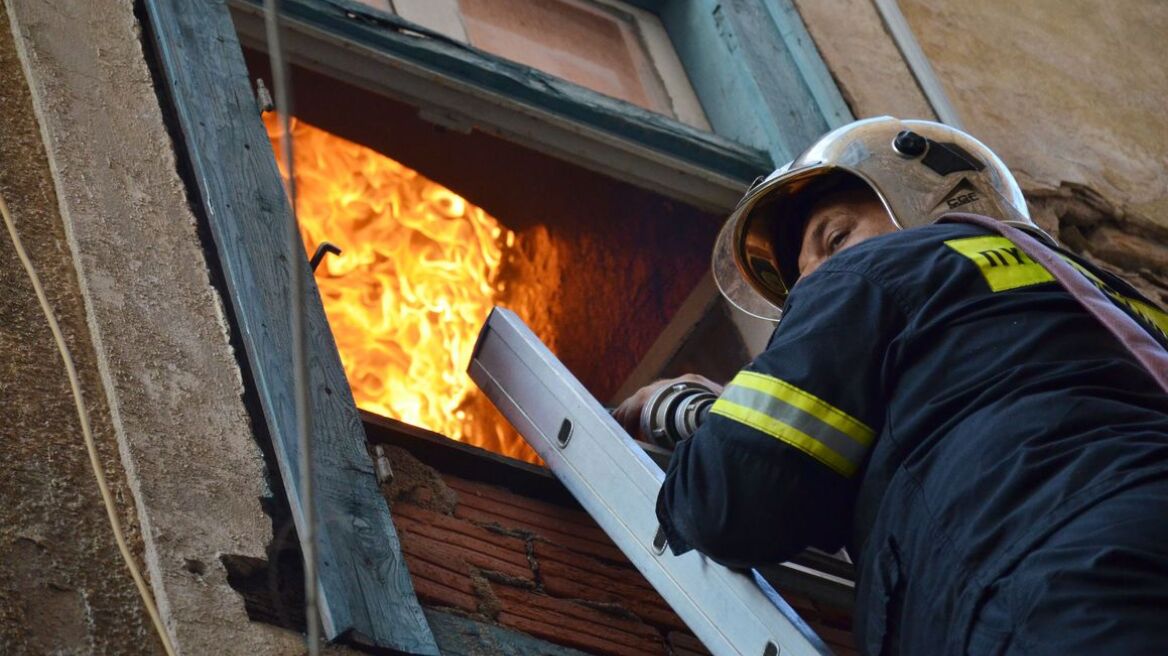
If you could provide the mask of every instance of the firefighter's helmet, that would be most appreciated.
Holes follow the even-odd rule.
[[[1022,192],[1008,168],[988,147],[967,133],[936,122],[882,117],[856,121],[831,131],[794,160],[750,188],[723,227],[713,253],[713,273],[721,293],[740,310],[765,319],[778,320],[789,289],[798,277],[797,261],[803,224],[809,203],[849,178],[857,179],[875,192],[896,228],[903,229],[932,223],[949,211],[980,213],[1041,234],[1030,218]]]

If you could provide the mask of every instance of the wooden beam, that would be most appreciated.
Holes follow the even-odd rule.
[[[444,473],[467,479],[504,487],[519,494],[578,509],[578,503],[547,468],[510,458],[479,447],[451,439],[434,432],[362,410],[361,415],[370,444],[403,447],[420,461]]]
[[[291,360],[287,262],[290,257],[305,258],[304,251],[289,253],[285,232],[291,214],[251,87],[228,9],[218,0],[144,0],[164,85],[178,120],[180,157],[185,155],[198,187],[197,197],[215,243],[252,377],[299,534],[304,535],[303,510],[310,501],[300,495]],[[437,648],[413,590],[387,505],[378,488],[362,428],[316,288],[311,281],[305,310],[310,351],[310,410],[314,420],[315,475],[321,611],[324,632],[329,639],[342,637],[411,653],[437,654]]]
[[[660,13],[713,127],[719,134],[767,151],[777,165],[790,160],[830,128],[850,120],[850,115],[790,0],[689,0],[666,3]]]
[[[792,0],[763,0],[763,4],[768,12],[802,80],[830,129],[838,127],[855,120],[837,85]]]
[[[342,0],[282,0],[282,10],[289,20],[285,46],[294,63],[414,105],[431,114],[445,115],[450,121],[484,131],[712,211],[725,211],[733,207],[751,180],[773,168],[770,157],[760,150],[584,88],[529,67],[494,56],[394,16]],[[263,49],[263,29],[259,0],[230,0],[245,44]]]
[[[759,113],[763,130],[768,138],[768,148],[778,165],[793,158],[828,130],[828,124],[765,8],[756,0],[723,0],[715,14],[715,20],[722,38],[734,49],[757,93],[758,100],[751,104]]]

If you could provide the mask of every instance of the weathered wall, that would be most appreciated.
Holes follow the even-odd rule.
[[[81,435],[65,370],[31,285],[20,264],[6,230],[0,233],[0,384],[0,451],[6,460],[0,472],[0,654],[83,653],[158,654],[145,613],[112,537]],[[77,363],[101,458],[113,493],[124,501],[118,511],[134,548],[141,549],[137,518],[123,474],[108,410],[102,404],[103,395],[80,294],[60,219],[47,161],[5,14],[0,15],[0,186]]]
[[[1155,0],[1101,3],[1090,0],[1036,0],[1016,4],[990,0],[901,0],[902,9],[967,129],[993,147],[1017,174],[1032,204],[1036,220],[1057,233],[1067,245],[1127,274],[1128,278],[1163,303],[1168,299],[1168,115],[1163,108],[1168,92],[1168,40],[1168,4]],[[870,0],[796,0],[807,26],[857,116],[891,114],[906,117],[932,116]]]
[[[272,535],[259,501],[266,493],[263,464],[241,395],[242,380],[163,118],[131,3],[120,0],[52,4],[32,0],[2,0],[0,35],[0,182],[78,362],[89,411],[121,514],[178,653],[290,654],[301,650],[298,636],[248,621],[241,597],[227,584],[223,556],[262,557]],[[111,535],[88,464],[65,374],[31,289],[4,233],[0,269],[0,353],[4,353],[0,386],[0,450],[6,459],[0,490],[0,653],[157,653],[160,649]]]

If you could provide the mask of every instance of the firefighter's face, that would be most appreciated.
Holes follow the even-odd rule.
[[[873,193],[862,190],[851,190],[826,195],[823,199],[816,202],[809,211],[798,261],[800,276],[805,277],[813,272],[835,253],[874,237],[895,231],[895,227],[880,201]]]

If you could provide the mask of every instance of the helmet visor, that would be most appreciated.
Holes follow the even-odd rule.
[[[846,179],[855,179],[854,175],[845,170],[829,166],[815,165],[782,173],[766,181],[750,192],[724,225],[715,246],[712,265],[716,283],[723,294],[732,304],[748,314],[770,320],[778,320],[788,292],[799,276],[798,261],[802,243],[802,234],[808,211],[816,199]]]
[[[735,245],[737,241],[734,236],[735,228],[733,221],[727,221],[720,232],[712,255],[712,272],[716,285],[721,293],[730,303],[743,312],[756,317],[772,321],[778,321],[782,313],[781,306],[770,301],[757,291],[743,274],[739,264]]]

